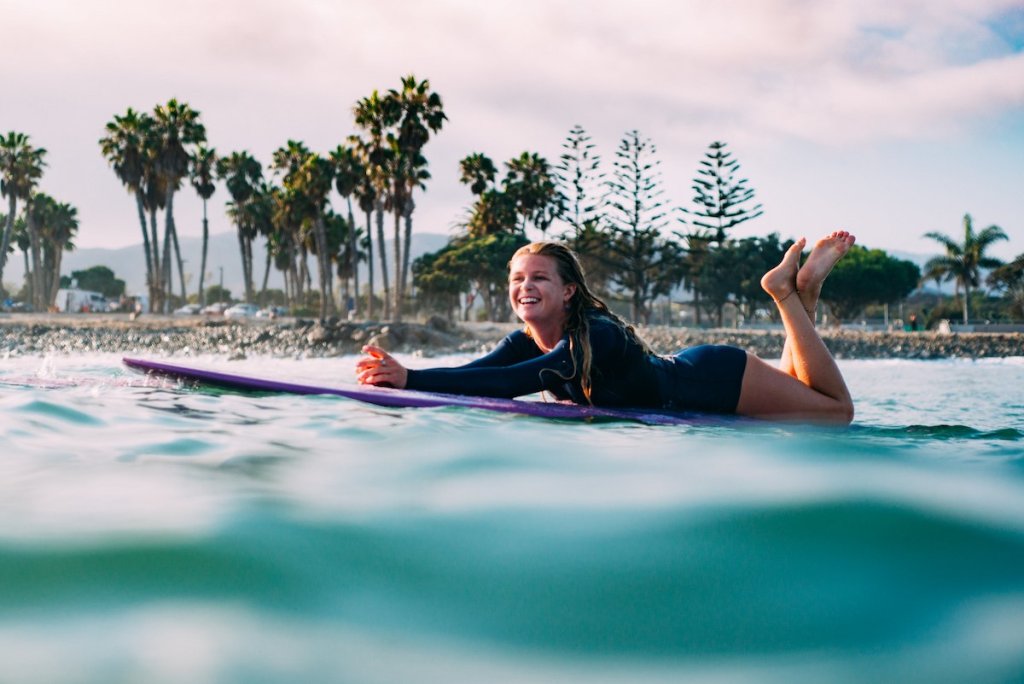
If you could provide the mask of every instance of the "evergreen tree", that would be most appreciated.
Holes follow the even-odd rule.
[[[711,142],[704,159],[700,161],[697,176],[693,179],[694,203],[697,207],[694,211],[683,209],[684,213],[693,215],[692,224],[711,233],[711,241],[719,245],[725,241],[727,231],[744,222],[762,215],[762,205],[758,204],[751,207],[743,206],[753,200],[755,193],[753,189],[747,187],[748,180],[734,177],[740,168],[738,161],[732,158],[731,153],[726,151],[726,142]]]
[[[606,227],[608,243],[605,260],[611,274],[611,280],[628,294],[631,302],[631,317],[634,322],[647,322],[649,318],[648,303],[659,287],[658,274],[672,265],[666,250],[667,241],[660,232],[667,224],[667,209],[660,198],[663,193],[655,147],[649,139],[643,139],[636,130],[626,133],[617,150],[612,175],[608,182],[608,210]]]
[[[581,125],[574,125],[562,145],[563,151],[555,168],[559,191],[564,198],[565,206],[562,219],[570,227],[562,237],[577,254],[586,273],[590,287],[601,294],[605,292],[610,275],[601,257],[605,250],[606,238],[600,233],[606,176],[601,170],[601,157],[596,151],[596,146]]]
[[[555,169],[559,191],[565,199],[566,209],[562,217],[571,229],[570,238],[578,238],[584,231],[586,226],[597,223],[600,219],[601,198],[599,189],[605,180],[605,176],[600,170],[601,157],[596,152],[596,147],[581,125],[576,125],[570,131],[562,146],[564,150]]]
[[[60,282],[61,287],[69,287],[73,281],[77,283],[78,288],[101,293],[108,299],[117,299],[125,294],[126,285],[124,280],[115,277],[115,273],[108,267],[100,265],[72,272],[70,277],[66,276],[61,277]]]

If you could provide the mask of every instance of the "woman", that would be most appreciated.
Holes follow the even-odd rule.
[[[368,345],[362,350],[369,355],[357,361],[357,378],[360,383],[430,391],[510,398],[545,390],[560,398],[593,405],[734,413],[757,418],[808,420],[847,425],[853,418],[853,403],[839,369],[814,327],[814,314],[823,281],[837,261],[847,252],[856,239],[846,231],[837,231],[819,240],[801,268],[800,257],[807,240],[801,239],[791,246],[779,265],[763,276],[761,285],[775,301],[787,334],[780,367],[775,368],[743,349],[720,345],[700,345],[666,358],[657,355],[588,288],[576,255],[561,243],[535,242],[518,250],[509,263],[509,297],[514,310],[526,327],[507,336],[491,353],[463,367],[408,370],[382,349]]]

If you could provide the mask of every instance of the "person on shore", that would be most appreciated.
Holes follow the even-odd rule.
[[[847,424],[853,420],[853,402],[841,373],[815,328],[815,313],[823,282],[835,264],[854,245],[855,237],[846,231],[835,231],[818,241],[801,267],[800,258],[807,239],[801,238],[788,249],[780,264],[763,275],[761,286],[774,299],[787,335],[778,369],[743,349],[722,345],[699,345],[667,357],[654,354],[637,334],[590,291],[575,253],[557,242],[535,242],[516,251],[509,264],[509,296],[513,308],[526,327],[504,338],[491,353],[466,365],[452,368],[408,369],[380,347],[367,345],[356,367],[358,383],[428,391],[511,398],[546,390],[559,399],[600,406],[733,413],[749,417]]]

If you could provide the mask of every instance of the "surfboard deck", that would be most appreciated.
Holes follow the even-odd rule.
[[[675,412],[646,409],[619,409],[585,406],[570,403],[521,400],[403,390],[366,386],[322,386],[228,373],[155,360],[125,357],[121,360],[128,368],[148,374],[172,378],[184,382],[245,392],[274,393],[305,395],[333,395],[379,406],[400,408],[461,407],[555,419],[586,421],[599,420],[633,421],[651,425],[684,425],[726,423],[732,422],[731,417],[693,412]]]

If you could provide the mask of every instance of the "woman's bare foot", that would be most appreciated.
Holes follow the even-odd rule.
[[[834,231],[817,242],[805,262],[796,275],[796,287],[805,309],[813,319],[822,287],[824,281],[834,266],[849,250],[855,241],[856,237],[846,231]]]
[[[817,242],[803,265],[799,270],[796,277],[797,289],[802,293],[816,290],[820,293],[821,285],[834,266],[855,242],[856,237],[846,231],[835,231]]]
[[[800,257],[806,242],[806,238],[801,238],[788,249],[779,265],[767,272],[761,279],[761,286],[776,302],[780,302],[798,290],[796,278],[798,273]]]

